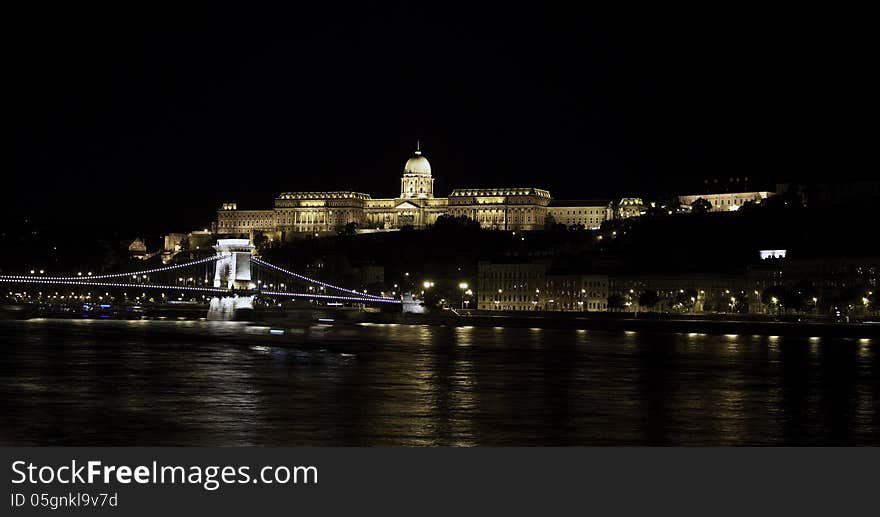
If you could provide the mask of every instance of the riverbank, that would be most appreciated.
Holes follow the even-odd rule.
[[[351,311],[320,311],[320,318],[341,324],[356,323],[493,327],[600,330],[605,331],[635,331],[712,334],[731,334],[777,336],[866,338],[880,338],[880,323],[850,323],[809,320],[799,320],[795,318],[777,320],[764,316],[749,316],[733,319],[728,315],[676,315],[651,313],[639,315],[628,313],[542,313],[462,312],[444,311],[425,314],[376,313]],[[303,322],[303,314],[293,317],[289,313],[273,313],[261,314],[258,310],[249,316],[255,321],[278,325],[293,321]]]
[[[858,323],[840,323],[788,321],[732,320],[723,320],[712,318],[697,318],[677,319],[672,316],[665,318],[639,319],[641,318],[587,317],[554,318],[542,316],[536,317],[523,316],[474,315],[461,317],[456,320],[459,325],[517,327],[562,328],[613,331],[638,331],[711,334],[732,334],[778,336],[869,338],[880,338],[880,324]]]
[[[735,319],[728,315],[679,315],[648,313],[589,313],[465,312],[442,311],[425,314],[412,314],[362,311],[348,308],[298,308],[289,310],[254,310],[236,311],[235,320],[262,324],[283,329],[320,323],[336,325],[373,324],[423,325],[563,329],[576,329],[625,332],[632,331],[710,334],[780,336],[864,338],[880,338],[880,322],[848,323],[795,318],[777,319],[767,316],[744,315]],[[176,307],[153,307],[135,315],[122,311],[111,316],[67,313],[40,314],[25,310],[2,310],[0,316],[10,319],[25,319],[33,317],[167,320],[165,319],[198,320],[207,318],[207,307]]]

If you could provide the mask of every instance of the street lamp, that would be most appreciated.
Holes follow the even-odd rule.
[[[460,282],[459,284],[459,288],[462,292],[461,301],[462,299],[462,308],[466,307],[467,302],[465,299],[465,295],[468,295],[473,292],[467,287],[469,287],[467,283],[465,282]]]

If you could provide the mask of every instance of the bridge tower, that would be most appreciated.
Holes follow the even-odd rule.
[[[251,268],[250,257],[255,247],[249,239],[218,239],[217,243],[214,248],[220,258],[216,261],[214,283],[215,288],[235,289],[240,290],[249,288],[251,283]]]

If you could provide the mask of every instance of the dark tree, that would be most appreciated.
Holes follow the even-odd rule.
[[[607,305],[610,311],[618,311],[623,310],[625,306],[623,297],[617,293],[613,293],[607,297]]]
[[[712,208],[712,204],[707,200],[703,198],[699,198],[691,203],[691,208],[693,213],[704,213],[709,212]]]
[[[269,240],[264,234],[260,233],[256,233],[253,237],[253,243],[257,250],[262,251],[267,247]]]
[[[761,295],[761,302],[766,305],[773,304],[775,299],[775,303],[780,303],[784,301],[786,296],[786,291],[783,287],[779,286],[772,286],[765,289],[764,290]]]
[[[675,304],[680,306],[686,310],[690,310],[694,305],[697,298],[698,294],[694,289],[687,289],[683,290],[679,290],[675,295],[674,300]]]
[[[759,212],[761,208],[760,204],[754,201],[745,201],[738,211],[740,213],[755,213]]]
[[[729,302],[733,305],[730,308],[731,312],[742,313],[748,313],[749,307],[748,295],[744,293],[739,293],[732,296],[733,301]]]
[[[812,283],[806,280],[801,280],[790,289],[785,292],[782,296],[784,306],[790,309],[801,312],[811,310],[816,307],[813,298],[818,298],[818,292],[812,284]]]
[[[658,295],[656,291],[651,290],[649,291],[642,291],[639,295],[639,306],[641,307],[653,309],[657,305],[658,301]]]
[[[842,288],[835,292],[831,292],[828,296],[828,300],[832,306],[843,313],[848,313],[851,306],[855,307],[863,304],[863,297],[866,297],[867,289],[861,286],[851,286]],[[869,303],[870,305],[870,296]]]
[[[658,204],[653,204],[647,208],[645,214],[648,217],[659,217],[663,216],[668,215],[668,210]]]
[[[681,212],[681,204],[680,200],[678,196],[672,196],[661,205],[669,212],[673,214]]]
[[[358,222],[350,222],[340,227],[337,231],[339,235],[346,236],[355,235],[358,228]]]
[[[433,230],[437,232],[454,233],[463,231],[470,232],[476,232],[480,230],[480,226],[478,222],[466,216],[453,216],[446,214],[439,216],[432,227]]]

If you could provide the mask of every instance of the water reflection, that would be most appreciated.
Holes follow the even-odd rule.
[[[33,320],[25,322],[0,321],[3,356],[0,370],[0,444],[117,445],[577,445],[638,444],[737,445],[744,444],[877,444],[879,426],[878,355],[871,340],[830,339],[512,328],[374,325],[289,329],[283,334],[270,334],[272,327],[224,321],[149,321]]]

